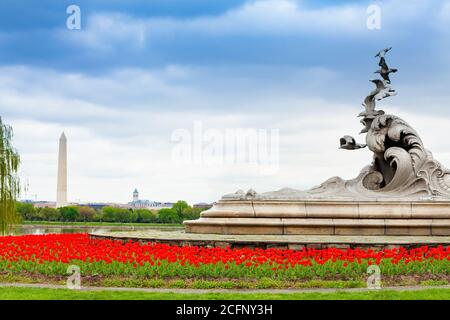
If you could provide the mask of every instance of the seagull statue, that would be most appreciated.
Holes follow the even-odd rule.
[[[386,48],[378,52],[376,56],[375,57],[375,58],[380,57],[380,58],[384,58],[384,57],[388,51],[389,51],[393,48],[391,47],[387,48]]]
[[[394,73],[398,71],[398,69],[393,68],[389,68],[388,65],[387,65],[384,57],[381,57],[379,63],[380,69],[374,72],[375,73],[379,73],[384,80],[389,84],[391,83],[389,76],[390,73]]]
[[[365,107],[365,111],[359,114],[358,116],[364,116],[384,114],[383,110],[375,111],[375,99],[380,100],[390,95],[394,95],[395,91],[391,89],[381,80],[377,79],[373,80],[369,80],[377,86],[365,99],[362,105]],[[387,95],[389,91],[391,94]]]
[[[370,94],[377,92],[374,96],[374,98],[378,101],[390,96],[393,96],[397,94],[395,90],[390,87],[386,82],[378,79],[374,79],[376,80],[369,80],[372,82],[376,85],[376,89]]]
[[[356,143],[355,139],[352,137],[348,135],[343,136],[345,137],[340,138],[340,149],[350,150],[354,150],[359,149],[366,147],[366,144],[364,144]]]

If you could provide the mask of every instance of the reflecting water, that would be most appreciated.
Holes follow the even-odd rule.
[[[19,225],[11,228],[8,234],[11,235],[20,235],[33,234],[37,235],[42,234],[52,234],[56,233],[60,234],[71,233],[87,233],[99,231],[115,232],[116,231],[128,231],[137,230],[142,231],[148,229],[166,231],[180,230],[180,227],[161,227],[157,226],[153,227],[145,227],[123,226],[100,226],[96,227],[76,226],[53,226],[31,225]]]

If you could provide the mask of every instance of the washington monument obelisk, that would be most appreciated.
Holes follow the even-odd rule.
[[[56,206],[57,208],[67,206],[67,141],[65,135],[63,131],[59,140],[58,166],[57,187],[57,195]]]

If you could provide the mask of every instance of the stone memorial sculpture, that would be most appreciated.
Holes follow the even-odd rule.
[[[246,193],[242,191],[226,195],[210,209],[202,213],[201,219],[185,222],[186,232],[234,234],[300,234],[335,235],[450,235],[450,171],[440,164],[425,147],[417,132],[403,119],[376,109],[376,102],[395,95],[396,91],[392,89],[390,75],[399,70],[388,67],[385,56],[392,48],[387,48],[379,52],[375,57],[379,59],[379,70],[374,73],[380,74],[382,79],[369,80],[376,86],[363,101],[364,110],[359,115],[363,128],[360,133],[366,133],[365,144],[359,143],[350,134],[340,138],[340,149],[353,150],[368,148],[373,154],[373,160],[368,166],[364,167],[356,178],[350,180],[334,177],[309,190],[303,191],[288,188],[259,194],[252,190]]]
[[[356,179],[348,181],[344,181],[338,178],[331,179],[314,190],[318,192],[334,190],[335,194],[350,195],[354,194],[360,197],[412,197],[425,196],[450,198],[450,172],[432,157],[431,153],[424,146],[422,141],[417,133],[410,125],[400,118],[394,115],[385,114],[384,110],[376,110],[376,101],[397,94],[390,86],[389,74],[398,70],[387,67],[385,55],[392,48],[388,48],[379,52],[376,56],[380,58],[379,66],[382,68],[376,72],[382,76],[383,80],[370,80],[376,84],[376,88],[364,100],[365,111],[359,114],[364,128],[360,133],[366,133],[366,145],[373,153],[373,160],[372,164],[364,168]],[[355,139],[345,135],[344,139],[355,141]],[[343,148],[349,150],[353,150],[358,148]],[[357,147],[361,144],[352,143]]]

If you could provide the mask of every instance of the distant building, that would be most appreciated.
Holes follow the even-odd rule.
[[[150,201],[148,200],[140,200],[139,197],[139,193],[137,189],[135,189],[133,193],[133,201],[128,204],[133,208],[148,208],[150,205]]]
[[[128,204],[129,208],[138,209],[155,209],[168,208],[172,208],[173,204],[174,203],[168,202],[159,202],[147,200],[143,200],[139,199],[139,193],[137,189],[136,188],[133,192],[133,201],[129,203]]]
[[[193,208],[208,209],[209,209],[214,205],[212,204],[205,203],[201,202],[203,203],[198,203],[193,205]]]
[[[47,207],[52,208],[56,208],[56,202],[44,201],[25,201],[28,203],[33,203],[33,206],[36,208],[42,208]]]
[[[98,210],[100,210],[104,208],[102,207],[109,206],[109,204],[103,203],[87,203],[82,205]]]
[[[150,201],[150,206],[148,208],[160,209],[163,208],[172,208],[174,204],[175,203],[169,202],[160,202]]]

